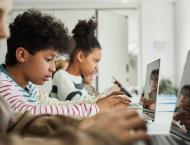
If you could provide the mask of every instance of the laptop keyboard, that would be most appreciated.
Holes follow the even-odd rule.
[[[179,139],[173,136],[165,135],[153,135],[152,137],[151,135],[152,145],[189,145],[189,144],[185,142],[181,139]]]
[[[143,113],[142,116],[145,122],[146,121],[152,121],[152,118],[147,115],[148,114]]]
[[[179,128],[172,125],[171,128],[170,132],[180,137],[185,140],[189,141],[190,143],[190,133],[186,133],[184,132],[180,129]]]

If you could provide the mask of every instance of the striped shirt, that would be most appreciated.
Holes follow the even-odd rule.
[[[16,83],[11,77],[6,70],[3,65],[0,65],[0,96],[4,98],[7,101],[11,108],[17,112],[21,112],[30,111],[34,114],[46,114],[44,113],[53,114],[58,114],[80,116],[84,117],[89,116],[95,115],[99,110],[97,105],[95,104],[85,103],[79,102],[81,103],[75,103],[71,101],[64,102],[62,101],[58,101],[58,100],[54,98],[49,98],[48,94],[42,93],[40,92],[35,85],[30,82],[28,84],[25,89],[23,88]]]

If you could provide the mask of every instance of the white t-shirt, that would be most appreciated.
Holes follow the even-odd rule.
[[[69,73],[62,69],[60,69],[54,74],[53,81],[53,87],[51,93],[51,97],[54,97],[62,101],[70,100],[77,101],[82,101],[91,99],[95,99],[95,96],[93,96],[89,95],[87,91],[84,86],[82,77],[80,76],[76,76]]]

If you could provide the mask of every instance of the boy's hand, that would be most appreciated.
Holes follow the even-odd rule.
[[[127,108],[129,103],[131,102],[127,97],[123,97],[119,96],[122,94],[119,92],[114,92],[114,95],[110,95],[100,99],[97,101],[97,106],[99,107],[100,111],[106,111],[113,108],[121,107],[125,107]]]
[[[181,113],[177,113],[174,117],[174,120],[179,121],[180,121],[180,125],[184,125],[187,130],[190,130],[190,113],[184,112],[179,112]]]
[[[133,143],[134,141],[143,140],[148,142],[149,141],[149,137],[146,133],[146,127],[143,119],[141,119],[135,111],[123,108],[119,108],[108,111],[100,113],[93,117],[85,119],[81,124],[81,128],[85,130],[96,128],[97,129],[103,130],[103,131],[113,135],[119,139],[128,143]]]

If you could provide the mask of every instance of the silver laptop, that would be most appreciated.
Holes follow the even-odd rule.
[[[178,92],[176,104],[173,100],[173,106],[172,103],[172,96],[175,96],[171,94],[170,93],[171,98],[166,101],[165,105],[168,107],[164,107],[163,105],[158,108],[159,111],[164,113],[164,110],[167,116],[164,116],[166,117],[161,119],[164,120],[169,123],[170,121],[170,124],[165,124],[166,130],[165,134],[167,131],[169,125],[169,131],[168,135],[163,135],[163,132],[152,135],[152,143],[153,145],[157,145],[161,144],[168,145],[172,144],[173,145],[189,145],[190,143],[190,130],[187,129],[185,125],[181,125],[179,121],[174,120],[173,118],[175,118],[177,114],[183,113],[187,113],[190,114],[190,109],[189,111],[190,105],[189,107],[190,101],[190,91],[190,50],[187,57],[185,66]],[[158,124],[156,129],[159,130],[158,128],[162,128],[162,126]],[[164,104],[163,98],[160,99],[163,100],[159,102],[162,102]],[[172,108],[174,108],[174,113],[172,113]],[[167,113],[169,114],[169,110],[170,110],[170,114],[171,115],[167,115]]]
[[[152,62],[148,64],[147,65],[146,73],[145,86],[142,94],[138,96],[132,98],[132,102],[129,106],[129,108],[134,109],[139,109],[140,115],[146,120],[148,120],[153,121],[154,119],[155,112],[155,108],[152,108],[157,106],[152,105],[156,102],[158,86],[159,75],[160,63],[160,59],[157,60]],[[151,106],[147,106],[148,104],[144,104],[148,102],[149,104]],[[142,111],[143,110],[142,114],[140,111]]]
[[[142,104],[143,108],[143,118],[147,121],[153,122],[155,118],[156,106],[158,91],[159,81],[160,63],[160,59],[157,60],[147,65],[146,78],[144,89],[140,100],[140,104]]]
[[[175,109],[174,118],[177,116],[178,116],[177,118],[184,121],[185,115],[183,114],[188,114],[189,116],[189,123],[190,121],[190,50],[189,52],[186,61],[186,63],[184,69],[182,78],[180,84],[178,92],[177,105]],[[173,119],[170,131],[176,135],[189,140],[190,142],[190,130],[189,128],[188,130],[186,126],[181,124],[180,121],[175,121],[177,120]]]
[[[143,109],[145,113],[146,114],[150,117],[152,118],[153,123],[150,124],[149,122],[147,125],[149,135],[150,134],[162,134],[164,135],[169,134],[173,115],[175,109],[176,103],[176,92],[166,91],[170,88],[166,88],[162,89],[161,84],[162,86],[162,82],[163,82],[160,77],[158,78],[155,77],[158,74],[154,69],[151,70],[153,74],[157,74],[152,76],[155,78],[153,78],[151,79],[153,80],[155,79],[155,83],[157,78],[158,82],[157,83],[157,95],[156,92],[154,93],[156,97],[149,95],[153,100],[154,104],[148,108]],[[150,81],[151,80],[147,81],[148,85],[146,83],[145,86],[145,97],[146,99],[146,94],[151,94],[146,90],[150,90],[151,85],[148,84],[151,84]],[[165,64],[160,63],[159,66],[160,64],[159,74],[162,73],[162,66]],[[153,84],[152,90],[155,90],[156,87]],[[147,77],[151,78],[150,72],[148,76],[147,74]],[[161,81],[159,81],[160,79]],[[145,106],[146,108],[146,105]]]

